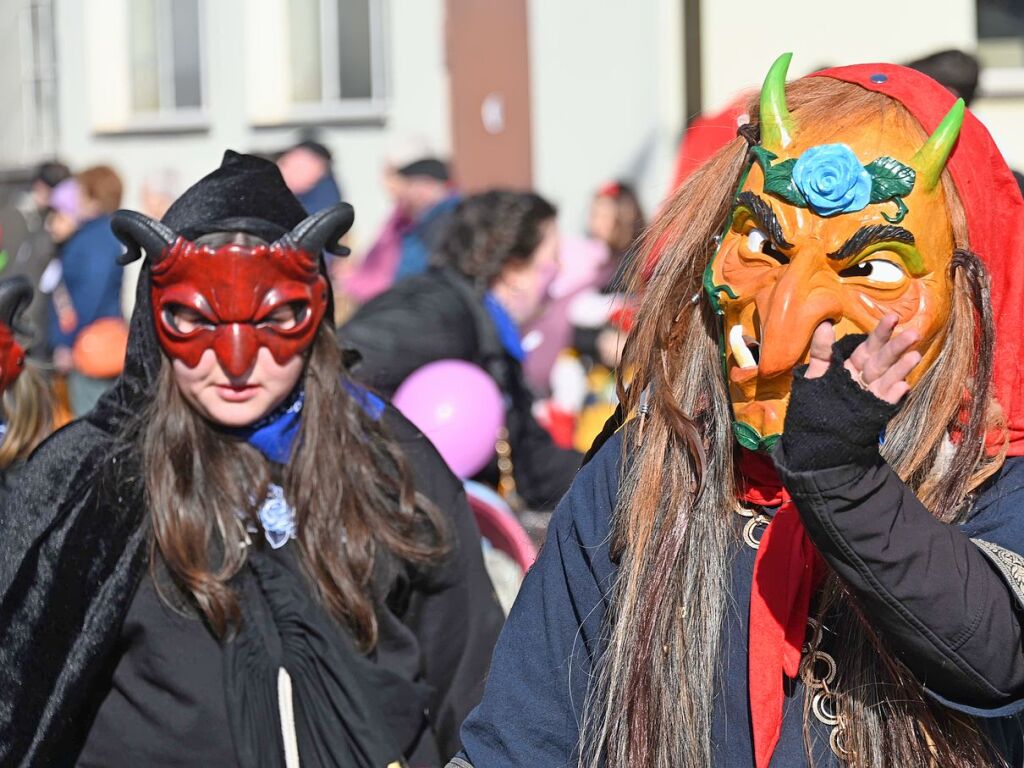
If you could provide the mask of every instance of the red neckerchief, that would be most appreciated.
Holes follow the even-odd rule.
[[[795,505],[781,483],[770,458],[762,454],[741,450],[740,462],[740,498],[750,504],[778,508],[762,536],[755,560],[750,602],[748,667],[750,703],[756,768],[767,768],[781,733],[784,697],[783,676],[795,679],[798,675],[811,598],[826,573],[824,564],[807,535]]]

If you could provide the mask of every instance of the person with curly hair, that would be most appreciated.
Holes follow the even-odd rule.
[[[497,190],[468,197],[456,207],[445,233],[432,254],[432,266],[425,274],[407,279],[363,306],[339,332],[343,342],[359,351],[363,359],[352,371],[361,381],[389,395],[412,373],[430,362],[452,358],[475,362],[489,372],[506,396],[508,433],[517,492],[526,504],[537,509],[550,509],[570,485],[581,458],[578,453],[558,448],[532,415],[533,396],[525,381],[522,366],[525,355],[518,329],[539,313],[558,268],[558,237],[555,224],[556,208],[537,194]],[[484,470],[484,480],[497,480],[497,463]]]

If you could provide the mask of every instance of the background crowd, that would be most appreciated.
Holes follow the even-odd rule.
[[[529,542],[515,549],[523,525],[536,542],[543,535],[548,513],[568,487],[582,457],[618,405],[617,381],[628,382],[629,372],[617,370],[622,348],[633,321],[636,299],[623,290],[632,271],[651,269],[630,259],[648,219],[632,178],[592,179],[585,226],[577,231],[560,223],[556,206],[539,191],[499,188],[465,194],[449,160],[419,137],[400,140],[380,161],[381,183],[392,206],[376,234],[346,257],[329,257],[328,267],[335,296],[335,321],[342,346],[354,350],[350,369],[361,382],[407,406],[406,414],[429,433],[455,471],[468,481],[480,514],[515,523],[494,530],[493,574],[509,599],[535,551]],[[48,416],[33,415],[37,428],[11,456],[25,456],[49,431],[87,413],[122,370],[136,274],[119,263],[122,248],[110,229],[111,215],[122,206],[123,186],[117,170],[108,164],[74,169],[53,159],[39,165],[26,188],[13,190],[0,212],[0,278],[24,274],[37,290],[31,307],[30,376],[41,396],[31,398]],[[348,199],[341,182],[346,158],[335,156],[314,131],[305,130],[291,147],[261,155],[276,162],[285,182],[309,214]],[[680,140],[669,192],[734,135],[744,120],[750,93],[743,93],[721,112],[696,117]],[[979,61],[963,51],[947,50],[910,63],[970,102],[978,86]],[[140,198],[143,212],[160,219],[179,192],[179,174],[171,167],[145,177]],[[467,361],[495,386],[475,387],[472,369],[444,368],[452,360]],[[478,447],[444,438],[458,432],[479,431]],[[496,434],[477,420],[494,401]],[[413,373],[437,370],[434,384]]]

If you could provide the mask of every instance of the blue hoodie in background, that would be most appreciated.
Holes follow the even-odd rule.
[[[328,172],[311,188],[304,193],[296,196],[309,215],[311,215],[341,202],[341,194],[340,189],[332,173]]]
[[[122,317],[121,296],[123,270],[117,261],[123,249],[111,230],[109,216],[102,216],[83,223],[75,234],[61,246],[62,281],[70,296],[77,318],[77,326],[68,334],[60,329],[55,308],[51,298],[49,316],[49,347],[72,346],[79,332],[98,319],[106,317]]]

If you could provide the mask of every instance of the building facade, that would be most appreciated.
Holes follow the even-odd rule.
[[[332,151],[346,198],[356,206],[355,249],[369,242],[390,208],[379,174],[391,149],[412,137],[452,158],[456,176],[470,189],[496,184],[533,187],[559,204],[566,231],[581,231],[592,190],[616,176],[634,181],[651,210],[665,194],[675,149],[689,114],[722,106],[739,90],[756,87],[773,58],[782,50],[794,50],[794,75],[827,65],[873,60],[904,61],[948,46],[979,52],[988,65],[976,111],[989,126],[1012,166],[1024,167],[1024,11],[1016,0],[862,0],[854,6],[798,0],[776,0],[771,6],[749,0],[356,0],[4,0],[0,5],[0,93],[6,116],[0,123],[0,172],[16,177],[40,159],[57,155],[74,167],[108,161],[126,178],[126,205],[136,205],[143,180],[156,174],[183,187],[214,166],[225,148],[269,153],[282,150],[311,127]]]

